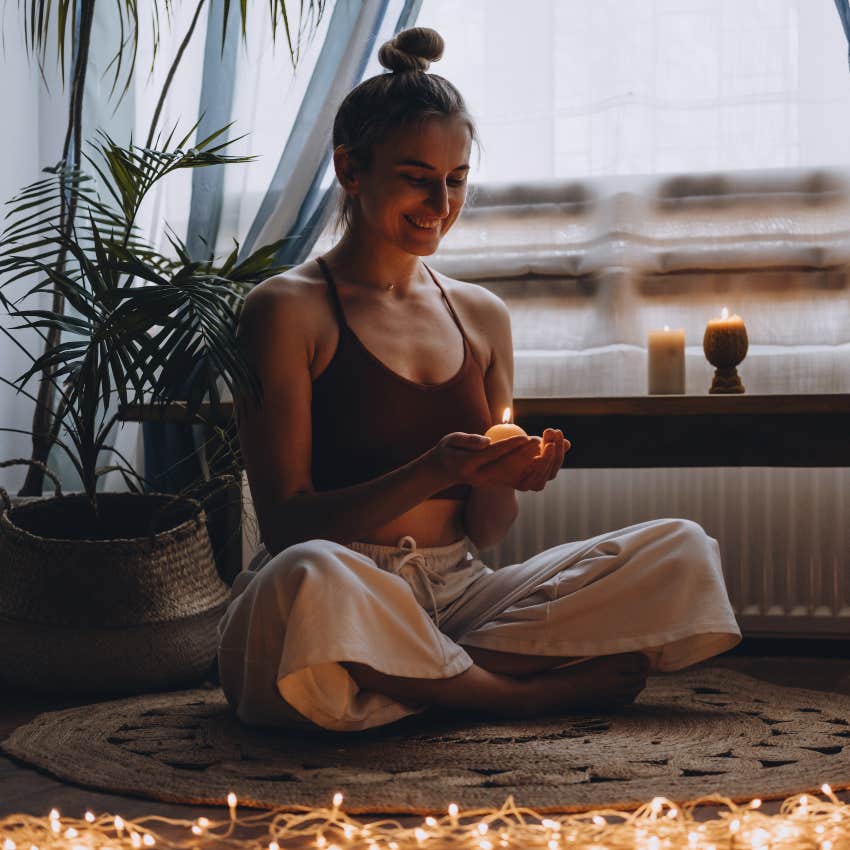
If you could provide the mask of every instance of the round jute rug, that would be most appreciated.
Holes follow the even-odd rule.
[[[518,804],[543,812],[574,812],[603,807],[633,808],[657,795],[680,803],[717,792],[740,802],[818,790],[824,781],[837,790],[850,787],[850,696],[779,686],[719,667],[651,677],[635,704],[608,715],[579,715],[524,721],[476,721],[442,712],[414,716],[382,728],[355,733],[253,729],[242,725],[232,714],[220,689],[201,689],[130,698],[44,714],[14,732],[1,746],[8,755],[83,786],[178,803],[223,804],[229,791],[236,792],[241,805],[302,810],[328,806],[336,791],[344,792],[346,812],[443,814],[449,801],[465,808],[499,808],[510,794]]]

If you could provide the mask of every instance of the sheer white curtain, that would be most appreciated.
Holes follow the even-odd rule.
[[[485,153],[473,179],[477,183],[615,175],[677,173],[847,164],[850,133],[850,81],[847,68],[847,45],[834,4],[829,0],[661,0],[648,3],[617,0],[533,0],[520,4],[507,0],[425,0],[418,22],[438,29],[446,39],[445,57],[433,68],[459,86],[478,121]]]

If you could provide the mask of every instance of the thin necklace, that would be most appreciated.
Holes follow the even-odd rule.
[[[383,289],[388,292],[394,290],[396,287],[396,283],[389,283],[382,284]],[[327,262],[326,259],[325,262]]]

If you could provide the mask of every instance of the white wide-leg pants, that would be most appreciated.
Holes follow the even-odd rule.
[[[382,725],[425,710],[425,706],[407,705],[378,693],[360,690],[340,661],[362,662],[388,675],[436,679],[457,676],[474,663],[464,647],[480,647],[519,654],[588,657],[642,650],[651,658],[650,672],[673,672],[726,651],[742,640],[724,583],[717,542],[693,521],[663,518],[557,546],[522,563],[493,570],[471,555],[466,539],[444,547],[418,549],[412,537],[402,537],[397,547],[316,540],[295,544],[274,557],[263,555],[234,581],[231,602],[218,626],[220,682],[239,718],[247,724],[267,726],[317,726],[334,730],[359,730]]]

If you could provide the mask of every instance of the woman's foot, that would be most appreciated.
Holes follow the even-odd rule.
[[[406,704],[437,706],[457,711],[466,711],[509,718],[536,717],[547,714],[592,711],[609,711],[633,701],[645,685],[649,662],[642,652],[596,657],[573,667],[558,668],[523,677],[494,673],[475,665],[458,675],[444,679],[428,679],[392,676],[358,662],[341,662],[361,689],[382,693]]]
[[[526,682],[528,689],[528,716],[537,716],[554,713],[560,713],[611,710],[633,702],[646,685],[646,678],[649,668],[649,659],[641,651],[597,657],[572,667],[558,668],[540,673],[528,678]]]

